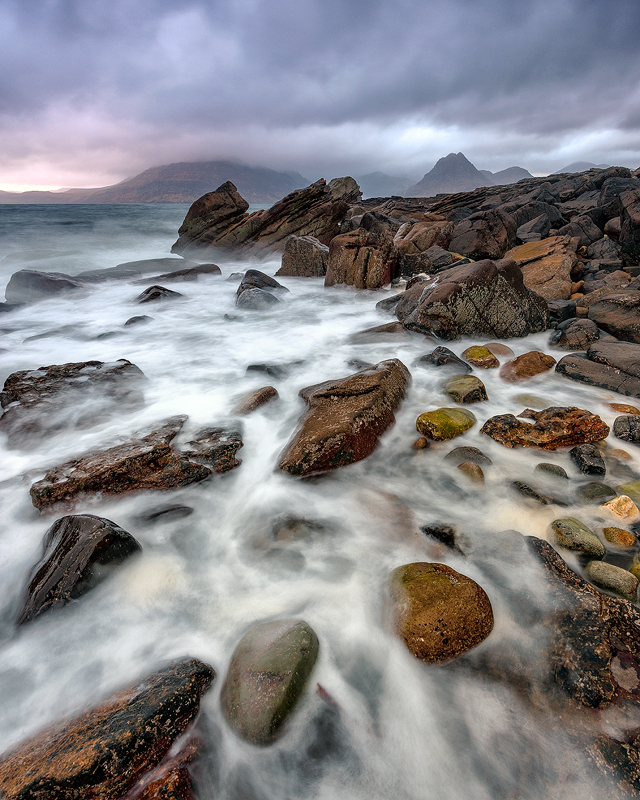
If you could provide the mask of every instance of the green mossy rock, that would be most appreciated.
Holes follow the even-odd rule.
[[[585,574],[589,581],[598,587],[615,593],[620,595],[627,599],[635,602],[637,598],[638,578],[633,574],[626,570],[611,564],[599,561],[590,561],[585,568]]]
[[[221,705],[227,721],[241,738],[258,745],[269,745],[282,733],[282,726],[298,702],[317,659],[319,644],[316,634],[308,624],[300,620],[278,620],[257,625],[245,634],[235,649],[221,693]]]
[[[475,415],[468,410],[455,408],[441,408],[420,415],[416,422],[416,427],[419,432],[430,439],[438,441],[445,441],[461,435],[473,426],[477,421]]]
[[[580,500],[587,502],[596,502],[601,503],[616,497],[616,491],[605,484],[597,482],[591,482],[578,487],[576,492]]]
[[[551,525],[559,545],[567,549],[587,554],[597,558],[602,558],[605,553],[605,547],[597,536],[586,526],[578,520],[574,518],[562,518],[553,521]]]
[[[477,377],[470,375],[460,375],[452,377],[445,382],[443,386],[443,391],[456,402],[464,404],[474,403],[488,400],[486,389],[482,381]]]
[[[491,603],[485,591],[474,581],[443,564],[419,562],[398,567],[391,575],[390,590],[395,629],[414,656],[428,663],[448,661],[460,655],[479,644],[491,633],[494,622]]]
[[[484,369],[500,367],[500,363],[493,353],[486,346],[471,346],[462,353],[462,356],[467,362],[476,367]]]

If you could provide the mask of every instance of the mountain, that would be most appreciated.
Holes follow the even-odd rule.
[[[355,178],[363,193],[363,198],[380,197],[389,197],[393,195],[403,196],[406,190],[412,185],[412,181],[407,178],[391,176],[382,172],[378,171]]]
[[[492,179],[495,185],[506,185],[515,183],[524,178],[531,178],[534,176],[527,170],[518,166],[514,166],[499,171],[492,174]]]
[[[478,187],[494,185],[493,180],[486,177],[460,152],[456,154],[452,153],[440,159],[429,173],[424,175],[423,179],[407,189],[405,193],[406,197],[430,197],[440,193],[448,193],[470,191]]]
[[[240,194],[250,203],[273,203],[296,189],[309,185],[310,181],[296,172],[281,172],[259,167],[250,167],[236,163],[221,161],[204,162],[182,162],[152,168],[112,186],[89,190],[73,189],[63,192],[32,192],[18,193],[0,192],[0,203],[190,203],[229,180],[235,184]]]
[[[593,168],[604,169],[608,168],[609,164],[601,164],[597,165],[590,162],[576,161],[556,171],[551,174],[576,173],[583,172]]]

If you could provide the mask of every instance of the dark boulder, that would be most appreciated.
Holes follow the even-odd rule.
[[[124,323],[123,327],[128,327],[149,322],[152,321],[153,318],[147,315],[136,315],[131,317]]]
[[[549,311],[549,328],[557,327],[558,324],[572,318],[576,317],[576,304],[574,301],[566,300],[551,300],[547,303]]]
[[[577,318],[579,319],[571,319],[557,326],[555,331],[550,340],[550,344],[561,349],[574,351],[579,350],[587,350],[590,345],[599,339],[600,333],[597,324],[589,319]]]
[[[606,474],[606,466],[604,460],[597,447],[592,444],[582,444],[572,448],[569,453],[574,463],[580,472],[589,475],[598,475],[602,476]]]
[[[640,445],[640,415],[623,415],[617,417],[614,421],[613,428],[613,432],[616,437],[634,444]]]
[[[11,304],[20,304],[36,302],[43,299],[86,287],[86,283],[82,280],[62,273],[48,273],[25,269],[17,272],[12,275],[5,289],[5,300]]]
[[[4,800],[26,800],[30,798],[57,800],[119,800],[151,773],[196,718],[202,695],[206,692],[215,676],[211,667],[195,659],[182,659],[144,678],[140,683],[110,696],[100,704],[72,719],[56,723],[22,743],[0,760],[0,794]]]
[[[455,225],[448,247],[450,251],[464,255],[476,260],[485,259],[501,259],[516,243],[516,225],[510,216],[499,210],[476,212]]]
[[[620,246],[608,237],[603,237],[591,244],[587,249],[586,254],[587,258],[594,260],[609,261],[614,261],[618,259],[620,250]]]
[[[180,258],[165,257],[167,258],[153,258],[121,263],[114,267],[84,271],[78,274],[75,278],[90,283],[98,283],[110,280],[124,280],[136,278],[143,274],[162,271],[172,275],[175,269],[181,271],[188,268],[193,268],[197,266],[196,262],[190,261]]]
[[[432,351],[432,353],[420,357],[416,363],[417,366],[431,366],[442,367],[442,366],[454,368],[458,372],[472,372],[472,367],[453,353],[452,351],[445,347],[439,346]]]
[[[556,366],[556,372],[577,381],[628,396],[640,397],[640,345],[622,342],[594,342],[588,349],[585,355],[579,354],[570,354],[561,359]]]
[[[236,307],[251,310],[266,310],[276,305],[280,304],[280,300],[275,296],[269,292],[256,287],[247,287],[236,297]]]
[[[179,298],[184,296],[181,293],[171,290],[159,285],[152,285],[143,291],[134,301],[141,304],[143,303],[165,301]]]
[[[436,281],[413,287],[396,309],[396,315],[410,330],[438,336],[447,341],[467,335],[500,338],[518,337],[547,329],[548,309],[545,300],[525,287],[521,271],[511,259],[495,262],[486,260],[449,269],[439,274]]]
[[[321,243],[315,238],[311,236],[299,236],[291,235],[286,240],[283,252],[281,266],[276,275],[280,276],[303,277],[322,277],[326,275],[329,258],[329,248]]]
[[[516,235],[517,240],[521,243],[525,243],[533,241],[539,241],[547,236],[552,228],[547,215],[541,215],[517,228]]]
[[[201,264],[135,281],[136,284],[156,283],[157,281],[172,282],[190,282],[197,281],[200,275],[220,275],[221,271],[220,267],[212,263],[207,264]]]
[[[584,214],[573,218],[570,223],[558,229],[558,235],[579,239],[579,247],[588,246],[602,238],[603,232],[601,228],[597,226],[589,215]]]
[[[47,611],[65,606],[83,595],[106,578],[110,570],[141,550],[140,544],[132,536],[110,520],[87,514],[62,517],[57,520],[47,532],[44,539],[44,552],[41,560],[35,567],[26,591],[23,606],[18,618],[18,625],[30,621]]]
[[[244,274],[236,292],[238,297],[245,291],[252,288],[256,288],[269,291],[276,290],[281,290],[287,293],[289,290],[272,277],[256,269],[249,269]]]

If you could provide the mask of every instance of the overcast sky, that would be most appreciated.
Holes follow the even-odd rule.
[[[283,170],[297,170],[310,179],[378,170],[418,179],[444,154],[461,151],[479,168],[495,171],[516,164],[543,175],[577,159],[640,167],[640,4],[634,0],[261,0],[0,0],[0,188],[108,185],[155,165],[184,160],[230,159]]]

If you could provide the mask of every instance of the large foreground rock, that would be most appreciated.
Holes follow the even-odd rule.
[[[119,800],[159,764],[177,739],[189,726],[198,714],[201,697],[207,690],[215,676],[211,667],[197,660],[183,659],[145,677],[139,684],[112,695],[99,705],[68,721],[55,724],[20,745],[0,760],[0,796],[6,800]]]
[[[275,275],[287,277],[324,277],[327,271],[329,259],[329,248],[321,243],[315,238],[311,236],[299,236],[291,235],[286,240],[282,257],[281,267]]]
[[[520,245],[507,252],[505,257],[513,259],[521,269],[525,286],[548,300],[560,299],[568,300],[571,294],[572,281],[570,273],[578,261],[576,253],[578,241],[570,236],[556,236]]]
[[[448,248],[452,252],[461,254],[473,259],[501,259],[516,243],[516,226],[511,217],[500,210],[489,210],[476,212],[455,225]]]
[[[0,403],[4,411],[0,421],[0,431],[7,434],[10,446],[16,446],[32,438],[44,436],[67,427],[88,427],[106,416],[139,408],[144,404],[144,398],[140,390],[145,378],[140,369],[125,358],[111,363],[92,361],[45,366],[34,370],[23,370],[9,375],[0,394]]]
[[[566,356],[560,360],[556,366],[556,372],[566,377],[586,384],[595,386],[627,396],[640,397],[640,344],[617,342],[596,342],[591,344],[584,355],[575,353]]]
[[[278,620],[257,625],[245,634],[235,649],[221,693],[221,705],[228,722],[238,735],[251,743],[265,746],[272,743],[281,735],[284,724],[301,698],[303,692],[318,655],[319,642],[316,634],[308,624],[300,620]]]
[[[399,301],[396,307],[396,315],[408,329],[450,340],[466,335],[499,338],[519,337],[546,329],[549,314],[547,305],[543,298],[525,288],[520,270],[512,260],[506,259],[496,262],[487,260],[448,269],[429,281],[411,287]]]
[[[393,622],[396,630],[414,656],[428,663],[447,661],[460,655],[481,643],[492,632],[494,620],[491,603],[486,593],[475,581],[444,564],[432,563],[413,563],[397,568],[391,575],[390,587]]]
[[[343,379],[323,383],[303,389],[300,394],[308,406],[298,430],[285,449],[278,466],[282,470],[294,475],[302,476],[323,472],[353,463],[367,457],[375,448],[381,435],[395,420],[394,412],[404,397],[410,378],[409,370],[398,359],[383,362]]]
[[[296,190],[268,209],[247,214],[248,205],[238,193],[236,187],[228,181],[216,190],[203,196],[191,206],[179,231],[179,237],[171,251],[181,254],[198,255],[208,248],[236,251],[240,250],[258,255],[283,250],[287,239],[290,235],[314,237],[326,246],[340,231],[340,224],[351,204],[356,202],[362,197],[357,183],[350,177],[332,179],[328,184],[322,179],[303,189]]]
[[[609,435],[609,426],[596,415],[576,407],[550,407],[541,411],[527,409],[516,417],[511,414],[498,415],[487,419],[480,432],[492,438],[507,447],[512,448],[519,446],[536,447],[547,450],[553,450],[562,447],[601,441]],[[533,424],[521,421],[522,418],[535,420]]]
[[[325,286],[344,284],[360,289],[376,289],[390,283],[394,275],[398,255],[390,229],[373,214],[368,213],[363,216],[360,227],[353,231],[334,237],[330,243],[328,268],[325,279]]]
[[[46,611],[62,607],[77,599],[104,580],[113,568],[142,549],[133,536],[109,520],[89,514],[66,516],[58,519],[47,532],[44,539],[44,551],[41,561],[35,566],[32,577],[26,589],[24,603],[18,619],[18,625],[36,618]]]
[[[71,503],[88,494],[117,495],[132,491],[175,489],[204,479],[211,474],[211,469],[188,460],[185,456],[173,450],[170,443],[182,426],[187,417],[174,417],[157,430],[145,436],[105,450],[89,454],[81,458],[69,461],[48,471],[43,478],[32,485],[30,493],[33,504],[38,509]]]
[[[26,269],[17,272],[12,275],[5,289],[5,298],[8,303],[15,304],[30,303],[79,289],[87,286],[83,280],[61,273],[49,273]]]

